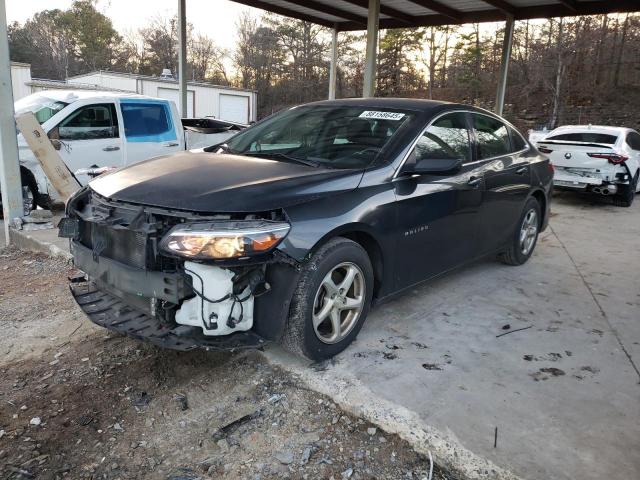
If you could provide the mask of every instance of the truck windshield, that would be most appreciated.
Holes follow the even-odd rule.
[[[29,111],[33,113],[40,124],[44,123],[69,104],[65,102],[38,95],[31,95],[15,102],[15,114],[18,115]]]
[[[373,162],[384,147],[400,128],[413,117],[413,112],[396,109],[386,109],[345,106],[309,106],[290,109],[260,123],[235,136],[225,146],[224,151],[228,153],[256,156],[333,168],[364,168]]]

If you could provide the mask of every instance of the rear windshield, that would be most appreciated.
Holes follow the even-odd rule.
[[[544,140],[557,141],[562,141],[581,142],[588,143],[611,144],[615,144],[618,137],[614,135],[588,132],[575,132],[573,133],[567,133],[548,137]]]
[[[373,162],[401,126],[413,118],[413,112],[399,109],[376,109],[348,106],[309,106],[290,109],[274,116],[235,136],[229,141],[226,149],[227,153],[256,156],[278,160],[305,163],[312,165],[333,168],[364,168]]]

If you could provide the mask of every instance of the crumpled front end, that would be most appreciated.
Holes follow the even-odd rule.
[[[289,301],[297,278],[297,263],[276,248],[236,258],[207,258],[197,254],[190,258],[171,252],[163,243],[171,232],[192,230],[189,226],[250,225],[284,221],[284,212],[278,211],[244,214],[203,215],[111,201],[86,188],[73,197],[67,205],[67,217],[60,223],[60,235],[70,239],[74,263],[79,272],[70,279],[72,295],[93,323],[163,347],[181,350],[204,348],[208,350],[231,350],[243,348],[259,348],[269,341],[278,340],[283,332],[288,312]],[[222,248],[228,245],[228,240],[217,247]]]

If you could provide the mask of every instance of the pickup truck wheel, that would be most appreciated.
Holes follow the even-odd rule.
[[[318,250],[304,266],[292,300],[288,321],[282,342],[285,349],[314,361],[325,360],[341,352],[355,339],[365,320],[370,308],[373,291],[373,271],[370,260],[365,250],[358,244],[345,238],[337,237],[329,241]]]
[[[626,185],[621,185],[619,188],[619,192],[615,195],[613,199],[614,205],[622,207],[630,207],[634,200],[638,183],[640,172],[637,172],[633,180],[630,184]]]
[[[21,180],[23,200],[24,215],[29,215],[29,213],[37,208],[37,200],[39,195],[37,183],[33,174],[33,173],[25,168],[21,168]]]
[[[536,245],[541,223],[541,210],[539,202],[534,198],[530,198],[526,203],[519,221],[515,230],[511,244],[507,250],[499,254],[498,258],[502,262],[508,265],[517,266],[524,264],[530,258]]]

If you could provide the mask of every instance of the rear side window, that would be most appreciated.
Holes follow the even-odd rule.
[[[518,152],[525,149],[527,146],[527,144],[521,135],[514,129],[510,128],[511,140],[512,148],[514,152]]]
[[[416,162],[425,159],[461,159],[464,163],[471,161],[471,151],[469,134],[464,113],[451,113],[440,118],[430,126],[420,138],[416,144],[414,153]]]
[[[615,144],[618,136],[600,133],[584,132],[574,132],[572,133],[568,133],[551,136],[546,138],[545,140],[556,141],[564,141],[579,142],[590,143],[611,144]]]
[[[163,102],[156,102],[134,101],[129,100],[121,102],[121,106],[125,136],[129,142],[159,142],[173,140],[177,139],[176,133],[173,124],[170,110],[168,104]]]
[[[58,138],[62,140],[84,140],[114,138],[118,138],[118,123],[114,104],[98,104],[81,107],[58,124]]]
[[[478,149],[478,160],[507,155],[512,152],[510,141],[509,131],[506,125],[496,119],[485,115],[473,114],[473,122],[476,133]]]
[[[626,142],[632,150],[640,151],[640,135],[636,132],[631,132],[627,135]]]

